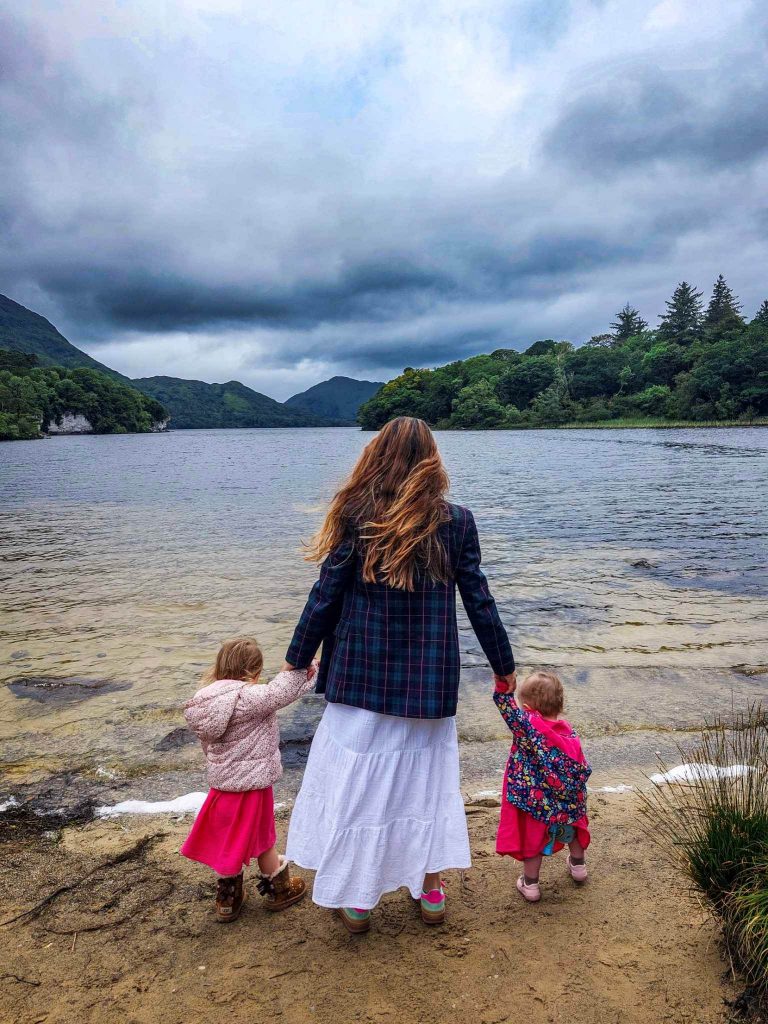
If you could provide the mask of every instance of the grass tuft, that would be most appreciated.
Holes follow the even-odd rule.
[[[736,886],[724,906],[724,926],[730,945],[736,952],[738,960],[747,978],[765,997],[768,992],[768,854],[765,859],[749,870],[745,871],[740,882]]]
[[[708,766],[722,769],[741,764],[749,769],[740,775],[725,778],[715,772],[695,784],[677,782],[656,786],[641,796],[643,817],[648,835],[687,877],[693,894],[701,898],[722,923],[724,937],[731,959],[742,970],[759,1003],[768,1004],[768,710],[757,704],[728,719],[719,719],[703,728],[694,751],[679,750],[682,758],[706,774]]]

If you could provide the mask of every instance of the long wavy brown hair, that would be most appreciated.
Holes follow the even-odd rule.
[[[321,561],[353,531],[356,535],[363,560],[362,575],[366,582],[383,582],[398,589],[413,590],[416,578],[423,574],[438,582],[446,582],[450,574],[448,555],[440,535],[440,526],[450,518],[445,499],[449,481],[431,430],[423,420],[410,417],[399,417],[386,424],[365,448],[348,480],[333,498],[324,523],[309,545],[307,559]]]

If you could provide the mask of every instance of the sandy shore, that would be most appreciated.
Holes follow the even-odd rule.
[[[0,927],[0,1020],[29,1024],[108,1024],[112,1022],[182,1024],[227,1021],[345,1024],[349,1021],[509,1024],[579,1021],[583,1024],[707,1024],[728,1019],[725,1000],[734,996],[713,925],[681,894],[680,886],[638,834],[635,796],[631,794],[597,794],[589,804],[594,830],[588,886],[578,890],[566,875],[563,856],[548,861],[542,875],[544,898],[538,906],[526,906],[514,891],[515,864],[492,853],[497,809],[473,806],[467,808],[475,866],[463,875],[448,874],[449,920],[443,928],[425,929],[405,890],[385,897],[367,937],[349,938],[339,922],[309,901],[273,917],[261,908],[255,889],[239,923],[217,926],[211,914],[212,875],[176,855],[190,821],[156,817],[99,821],[64,831],[59,838],[7,839],[0,847],[0,922],[23,912],[62,886],[71,886],[34,915]],[[278,820],[281,837],[288,823]]]

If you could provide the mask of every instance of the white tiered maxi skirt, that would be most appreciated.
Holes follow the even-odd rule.
[[[468,831],[460,788],[458,745],[455,719],[417,720],[384,715],[345,705],[328,703],[314,738],[289,828],[286,856],[301,867],[316,871],[312,897],[315,903],[327,908],[350,907],[373,909],[384,893],[406,886],[414,898],[419,898],[425,873],[471,866]]]

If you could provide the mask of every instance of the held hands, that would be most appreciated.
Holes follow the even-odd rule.
[[[317,673],[319,666],[317,660],[313,660],[307,668],[307,676],[308,680],[312,680]],[[286,662],[285,662],[282,667],[281,671],[294,671],[297,667]]]
[[[509,692],[514,693],[516,688],[516,673],[514,670],[513,672],[503,676],[499,676],[494,673],[494,680],[497,692],[507,693]]]

